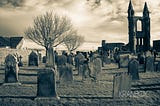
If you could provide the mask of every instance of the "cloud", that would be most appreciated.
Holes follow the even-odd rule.
[[[12,7],[19,7],[23,6],[24,0],[0,0],[0,7],[9,7],[7,8]]]
[[[115,42],[122,41],[127,43],[128,41],[128,31],[127,12],[129,1],[130,0],[100,0],[98,4],[95,3],[95,0],[0,0],[0,34],[6,36],[10,34],[13,35],[24,35],[23,33],[25,29],[28,25],[31,25],[35,16],[45,13],[46,11],[57,10],[60,14],[64,13],[68,15],[71,19],[74,25],[78,30],[78,32],[82,34],[81,35],[85,36],[85,39],[89,41],[96,41],[101,42],[102,39],[106,39],[108,43],[109,42]],[[160,1],[158,0],[132,0],[134,10],[135,10],[136,15],[142,15],[142,13],[144,6],[144,2],[146,1],[148,5],[149,9],[151,13],[151,31],[152,39],[157,39],[160,32],[160,28],[157,23],[160,23],[160,12],[159,14],[160,6]],[[8,34],[5,33],[8,32]]]

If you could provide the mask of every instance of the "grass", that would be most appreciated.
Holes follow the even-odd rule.
[[[59,83],[59,81],[57,81],[57,91],[58,95],[62,98],[59,100],[48,100],[41,100],[41,99],[38,101],[34,100],[36,96],[37,90],[37,72],[39,70],[35,67],[26,67],[20,68],[19,75],[19,80],[22,84],[23,85],[15,86],[7,86],[2,84],[4,80],[4,72],[3,68],[0,68],[0,81],[2,85],[0,87],[0,106],[55,106],[86,106],[148,106],[152,105],[156,106],[160,105],[160,101],[159,103],[160,97],[160,73],[154,72],[152,72],[140,73],[140,80],[132,82],[132,90],[136,90],[143,91],[147,92],[147,95],[145,97],[125,98],[116,99],[112,99],[113,80],[113,76],[118,73],[127,72],[127,68],[118,69],[116,64],[112,64],[108,65],[105,65],[105,66],[98,76],[96,83],[89,78],[82,82],[81,77],[76,75],[76,70],[74,73],[74,81],[70,83]]]

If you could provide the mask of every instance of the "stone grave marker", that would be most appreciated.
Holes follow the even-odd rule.
[[[113,98],[127,97],[130,95],[125,95],[130,92],[131,92],[131,76],[125,73],[119,75],[115,75],[114,77],[113,82]]]
[[[96,80],[98,74],[101,72],[102,68],[102,62],[100,58],[94,58],[92,62],[89,63],[89,67],[91,71],[91,72],[90,76],[94,78]]]
[[[46,56],[43,56],[42,59],[42,63],[46,63]]]
[[[160,72],[160,60],[157,65],[156,70],[158,72]]]
[[[38,66],[38,60],[39,62],[38,57],[38,55],[33,51],[32,51],[29,56],[29,60],[28,65],[31,66]]]
[[[128,67],[129,59],[129,55],[120,55],[119,66],[119,68],[127,68]]]
[[[146,57],[145,68],[145,72],[150,71],[154,71],[154,57],[148,56],[150,57]]]
[[[72,65],[70,64],[65,64],[67,65],[63,65],[59,67],[59,76],[60,82],[69,82],[73,81],[73,76]]]
[[[137,60],[136,59],[132,59],[132,61],[131,59],[128,65],[128,74],[132,76],[132,80],[139,80],[139,73],[138,68],[139,70],[138,66],[139,68],[139,64]]]
[[[18,71],[19,71],[17,58],[13,55],[10,54],[6,56],[5,61],[5,83],[18,83]]]
[[[56,83],[55,74],[55,70],[51,68],[46,68],[43,70],[38,71],[37,84],[37,96],[40,97],[57,97],[56,88]]]

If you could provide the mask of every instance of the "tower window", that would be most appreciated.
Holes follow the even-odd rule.
[[[139,19],[137,22],[137,31],[142,31],[142,23]]]

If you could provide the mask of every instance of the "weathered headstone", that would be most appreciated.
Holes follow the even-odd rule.
[[[85,60],[85,58],[83,54],[81,53],[77,53],[79,54],[75,57],[76,67],[78,71],[78,75],[82,75],[83,69],[83,63]]]
[[[123,73],[124,74],[114,76],[113,83],[113,98],[123,97],[127,97],[130,95],[124,95],[127,93],[130,93],[131,91],[131,76],[127,74]],[[123,93],[125,92],[125,94]]]
[[[157,72],[160,72],[160,62],[158,62],[156,69]]]
[[[18,81],[18,71],[19,71],[17,59],[14,55],[9,54],[9,55],[6,56],[5,61],[5,83],[17,83]]]
[[[138,66],[139,64],[137,60],[136,59],[132,59],[132,61],[131,59],[128,65],[128,74],[132,76],[132,80],[139,80],[139,75]]]
[[[119,68],[127,68],[128,67],[129,59],[129,55],[120,55],[119,59],[120,57],[119,64]]]
[[[46,63],[46,56],[43,56],[42,59],[42,63]]]
[[[46,68],[46,69],[38,71],[37,86],[37,96],[40,97],[57,97],[56,88],[56,83],[55,74],[55,70],[51,68]]]
[[[32,51],[29,56],[29,61],[28,65],[31,66],[38,66],[38,60],[39,62],[38,57],[38,55],[33,51]]]
[[[102,68],[102,62],[100,58],[94,58],[92,62],[89,63],[89,67],[91,71],[91,74],[90,74],[94,79],[95,77],[95,81],[96,79],[98,74],[101,72]]]
[[[149,57],[151,56],[147,57],[146,56],[145,68],[145,72],[150,71],[154,71],[154,57]]]
[[[69,82],[73,81],[73,76],[72,65],[68,64],[64,65],[63,64],[60,68],[59,66],[59,76],[60,82]]]

